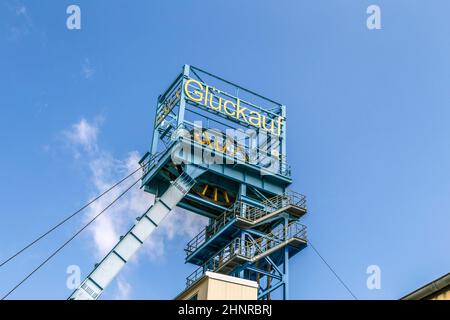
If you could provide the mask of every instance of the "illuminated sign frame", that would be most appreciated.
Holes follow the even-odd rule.
[[[232,96],[220,90],[194,79],[190,78],[184,83],[184,92],[186,99],[222,114],[229,118],[244,122],[249,125],[268,132],[275,135],[280,136],[281,132],[281,128],[285,125],[284,117],[279,115],[274,119],[268,119],[268,115],[261,114],[261,112],[244,107],[241,104],[242,101],[239,97],[234,99],[236,102],[233,101],[233,98],[225,99]],[[190,89],[191,84],[194,86],[192,92]]]
[[[234,137],[240,145],[241,151],[248,150],[247,154],[249,163],[259,165],[260,159],[273,158],[279,162],[279,173],[289,176],[289,168],[286,161],[286,109],[285,105],[203,70],[189,65],[184,65],[183,70],[171,83],[165,92],[158,97],[157,108],[154,123],[154,133],[151,148],[151,152],[155,154],[168,148],[168,142],[163,138],[172,137],[177,129],[195,127],[195,117],[200,116],[206,120],[206,130],[229,130],[210,126],[213,122],[221,128],[228,128],[235,133],[225,133],[225,137]],[[196,139],[195,134],[189,131],[191,140],[220,153],[225,148],[230,149],[232,144],[227,141],[216,143],[217,139],[209,143],[206,137]],[[237,124],[236,126],[220,121],[216,116]],[[237,126],[244,126],[249,130],[243,130]],[[206,113],[193,110],[197,108]],[[209,116],[205,113],[215,114],[215,116]],[[168,117],[170,123],[164,124]]]
[[[181,95],[181,84],[170,97],[166,99],[164,103],[157,114],[156,120],[155,127],[159,126],[162,122],[178,103],[180,101]]]

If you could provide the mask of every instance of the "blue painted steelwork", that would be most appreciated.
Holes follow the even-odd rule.
[[[207,270],[253,280],[259,282],[259,299],[271,299],[274,291],[282,287],[282,299],[288,299],[288,260],[307,246],[306,227],[300,224],[299,220],[306,212],[306,200],[304,196],[288,191],[287,187],[292,183],[290,168],[286,161],[286,107],[275,101],[193,66],[185,65],[180,73],[157,100],[152,142],[149,153],[140,161],[147,164],[149,157],[156,159],[146,165],[142,182],[143,189],[160,197],[169,187],[171,182],[181,174],[201,170],[202,174],[196,177],[196,184],[177,206],[210,218],[210,224],[188,243],[186,249],[186,262],[199,266],[187,280],[188,287],[198,281]],[[229,146],[226,133],[230,129],[238,129],[243,135]],[[211,163],[204,160],[205,151],[223,160],[223,163]],[[274,134],[265,140],[256,139],[252,132],[258,135],[269,132]],[[223,136],[224,145],[217,147]],[[202,128],[198,132],[198,120]]]

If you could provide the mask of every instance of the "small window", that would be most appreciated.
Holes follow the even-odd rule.
[[[197,293],[193,295],[193,296],[188,299],[190,300],[198,300],[198,291]]]

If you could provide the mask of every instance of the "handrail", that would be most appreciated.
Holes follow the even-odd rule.
[[[203,229],[192,239],[188,243],[185,249],[187,257],[188,256],[193,253],[196,249],[224,227],[229,221],[238,216],[250,222],[253,222],[261,218],[285,207],[289,205],[297,206],[306,210],[306,197],[303,195],[293,191],[289,190],[284,193],[262,201],[263,209],[250,205],[239,200],[231,209],[224,212],[220,215],[209,225]]]
[[[294,238],[298,238],[307,241],[307,227],[295,221],[287,225],[279,228],[277,228],[270,233],[255,240],[244,240],[240,238],[235,238],[227,245],[205,263],[199,267],[187,277],[186,282],[187,287],[188,287],[198,280],[206,271],[216,271],[227,262],[234,257],[238,255],[250,260],[259,260],[258,256],[274,248],[284,242]]]
[[[284,207],[291,205],[296,206],[302,208],[306,210],[306,197],[303,195],[293,191],[288,190],[288,191],[282,194],[273,197],[263,201],[264,210],[254,206],[245,205],[248,207],[243,209],[243,214],[239,216],[245,219],[253,222]]]
[[[154,154],[152,154],[148,153],[146,157],[144,157],[141,161],[141,163],[145,163],[145,165],[143,169],[143,176],[144,176],[148,173],[155,163],[159,160],[160,156],[166,152],[167,152],[167,148],[166,150],[158,152]]]

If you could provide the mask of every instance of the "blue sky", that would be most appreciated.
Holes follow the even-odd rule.
[[[132,5],[123,1],[36,1],[5,0],[0,3],[0,141],[2,153],[0,160],[0,256],[2,260],[134,167],[137,158],[149,149],[156,98],[187,62],[241,84],[285,104],[288,112],[288,159],[293,169],[294,189],[308,196],[309,213],[303,222],[308,225],[310,239],[359,299],[396,299],[450,270],[450,258],[448,254],[450,215],[450,107],[450,48],[448,14],[450,3],[445,0],[425,0],[255,1],[133,1]],[[195,267],[184,264],[184,245],[204,221],[179,211],[159,230],[136,260],[128,266],[104,294],[104,299],[172,299],[184,286],[184,279]],[[107,248],[131,223],[151,199],[136,190],[101,222],[82,235],[14,293],[12,299],[64,299],[72,292],[66,286],[66,266],[79,265],[85,277]],[[352,298],[310,248],[291,259],[290,296],[294,299],[348,299]],[[0,290],[3,294],[86,221],[98,208],[91,209],[16,260],[0,269]],[[69,31],[66,27],[66,9],[71,3],[81,6],[82,30]],[[382,30],[366,29],[366,9],[371,3],[381,6]],[[368,290],[366,268],[374,264],[381,268],[381,290]]]

